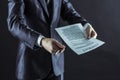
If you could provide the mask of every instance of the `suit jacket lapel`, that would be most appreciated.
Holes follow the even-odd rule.
[[[59,4],[58,4],[57,0],[51,0],[53,1],[53,5],[52,10],[53,8],[52,17],[52,21],[51,22],[55,21],[54,20],[55,15],[56,17],[56,12],[58,8],[57,8]],[[59,1],[60,0],[58,0],[58,1]]]
[[[45,12],[49,18],[49,15],[46,2],[44,1],[46,0],[39,0],[37,1],[41,1],[40,2],[42,6],[45,11]]]
[[[52,10],[53,11],[52,14],[52,18],[53,20],[55,9],[55,0],[51,0],[53,1]]]
[[[58,2],[55,1],[57,0],[52,0],[53,4],[51,5],[53,6],[52,9],[53,12],[51,12],[52,16],[51,22],[55,21],[54,20],[54,17],[57,10],[55,10],[59,8],[57,8],[58,6]],[[45,11],[45,12],[49,18],[49,15],[46,2],[44,1],[46,0],[38,0],[42,6]],[[58,0],[58,1],[59,1],[60,0]]]

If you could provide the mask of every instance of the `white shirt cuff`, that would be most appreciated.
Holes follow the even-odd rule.
[[[42,39],[45,38],[44,36],[40,35],[39,36],[37,40],[37,46],[42,47],[41,42]]]

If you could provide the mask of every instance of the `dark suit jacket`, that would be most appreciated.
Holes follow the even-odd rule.
[[[80,23],[84,24],[88,22],[80,16],[75,10],[71,4],[68,0],[52,0],[53,2],[52,7],[53,5],[52,11],[53,9],[51,21],[48,22],[49,16],[49,14],[46,5],[45,0],[8,0],[8,12],[9,12],[7,21],[8,23],[8,28],[12,35],[18,38],[19,39],[19,43],[17,61],[17,69],[16,74],[18,79],[23,80],[34,80],[38,78],[43,78],[47,75],[51,68],[52,65],[56,75],[59,75],[63,73],[64,71],[64,54],[54,55],[53,54],[51,59],[51,54],[44,50],[44,49],[37,46],[36,45],[36,41],[39,35],[44,35],[42,36],[54,38],[60,42],[62,43],[62,41],[61,39],[55,31],[55,28],[59,26],[58,24],[59,22],[60,17],[67,21],[71,24],[76,23]]]

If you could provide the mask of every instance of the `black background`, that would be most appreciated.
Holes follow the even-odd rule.
[[[120,56],[119,52],[120,46],[120,22],[120,0],[71,0],[76,10],[90,22],[98,33],[98,38],[106,42],[107,43],[103,46],[97,49],[86,54],[82,55],[79,56],[75,54],[68,48],[66,49],[65,60],[65,80],[120,80]],[[15,80],[15,73],[17,46],[17,40],[8,32],[6,20],[7,16],[7,0],[0,0],[0,80]]]

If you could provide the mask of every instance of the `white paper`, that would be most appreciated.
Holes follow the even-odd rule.
[[[83,26],[79,23],[77,24],[76,24],[60,27],[55,29],[61,37],[65,42],[75,53],[79,55],[82,54],[86,53],[97,48],[105,43],[105,42],[102,41],[94,38],[88,39],[86,37],[85,30]]]

